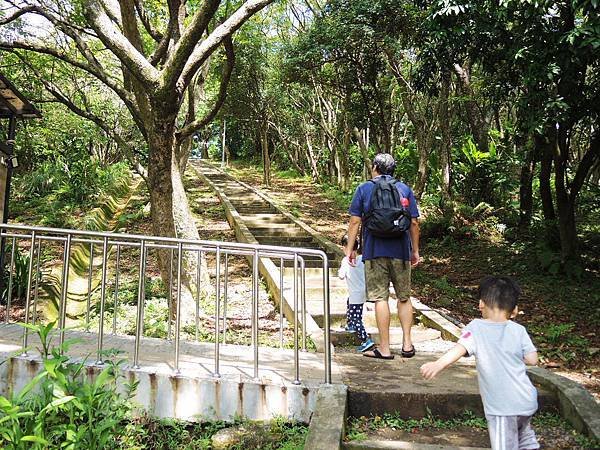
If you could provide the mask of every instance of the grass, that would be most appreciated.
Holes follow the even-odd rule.
[[[209,450],[213,448],[212,439],[216,433],[227,428],[239,431],[235,444],[229,447],[232,450],[258,449],[265,450],[299,450],[303,449],[308,427],[304,424],[288,421],[282,418],[277,418],[270,422],[263,423],[237,419],[232,423],[226,423],[221,421],[198,423],[192,423],[175,420],[155,419],[145,414],[124,424],[117,448],[121,450]]]
[[[413,433],[425,430],[456,430],[462,428],[468,428],[478,430],[487,430],[487,424],[485,418],[476,415],[468,410],[458,416],[448,419],[441,419],[430,414],[420,419],[403,419],[399,413],[387,413],[381,416],[362,417],[349,419],[346,441],[358,441],[367,439],[370,434],[386,428]],[[549,431],[554,437],[558,432],[569,439],[580,448],[587,449],[598,448],[598,442],[579,433],[562,417],[555,413],[544,412],[533,415],[532,425],[535,430],[539,430],[539,434],[543,435]]]
[[[477,416],[469,411],[465,411],[462,415],[449,419],[441,419],[430,414],[420,419],[403,419],[400,412],[392,413],[386,413],[381,416],[377,416],[354,418],[350,418],[347,436],[347,440],[363,440],[367,438],[367,433],[385,428],[390,428],[403,431],[413,432],[425,429],[429,429],[452,430],[461,427],[468,427],[480,429],[486,429],[486,422],[484,418]]]

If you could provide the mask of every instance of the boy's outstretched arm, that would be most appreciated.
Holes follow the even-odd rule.
[[[538,363],[538,356],[537,351],[534,351],[524,355],[523,361],[524,361],[526,365],[532,366],[536,366]]]
[[[436,361],[427,363],[421,366],[420,370],[422,375],[426,379],[433,379],[438,374],[450,365],[457,361],[459,359],[467,354],[466,348],[460,344],[456,344],[453,348],[446,353]]]

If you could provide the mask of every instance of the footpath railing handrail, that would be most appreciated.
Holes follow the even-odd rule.
[[[254,376],[258,379],[258,297],[258,264],[260,258],[274,258],[293,261],[293,291],[295,308],[294,333],[294,352],[295,384],[300,383],[298,324],[299,292],[303,292],[305,286],[298,284],[299,274],[301,284],[305,281],[305,256],[316,257],[322,261],[323,275],[324,337],[325,349],[324,353],[325,383],[331,384],[331,358],[329,320],[330,304],[329,294],[328,257],[324,251],[315,249],[218,241],[185,239],[173,237],[42,227],[12,224],[0,224],[0,253],[2,257],[0,264],[4,266],[4,245],[8,238],[13,242],[9,272],[9,287],[7,291],[6,320],[9,321],[12,292],[13,270],[16,239],[30,240],[28,273],[25,303],[25,322],[29,324],[32,289],[34,293],[34,313],[31,323],[35,323],[38,290],[40,258],[42,241],[57,241],[64,244],[58,320],[62,343],[64,339],[66,318],[69,269],[72,245],[77,243],[90,245],[89,278],[91,283],[94,253],[94,245],[102,245],[102,264],[100,310],[98,337],[98,364],[102,364],[104,315],[109,247],[116,246],[118,259],[121,247],[140,248],[138,295],[134,355],[134,367],[139,367],[140,344],[143,335],[147,249],[170,249],[172,259],[173,251],[177,250],[177,286],[175,324],[175,373],[179,374],[182,269],[184,252],[197,252],[199,261],[203,252],[216,253],[215,348],[215,376],[220,377],[219,365],[220,355],[221,258],[224,254],[226,269],[228,255],[247,256],[252,266],[252,345],[254,349]],[[23,336],[23,350],[27,349],[28,330],[25,326]],[[224,283],[224,306],[227,300],[227,268]],[[119,286],[115,286],[114,319],[116,323],[116,305]],[[196,327],[198,322],[199,289],[197,289],[196,304]],[[89,324],[90,293],[89,291],[86,315]],[[169,284],[169,305],[172,300],[172,283],[170,279]],[[226,317],[223,313],[223,336],[225,336]],[[118,262],[114,273],[118,280],[119,267]],[[196,279],[200,280],[200,263]],[[171,317],[169,317],[169,335],[171,328]],[[34,283],[33,276],[34,269],[36,274]],[[306,305],[302,305],[303,313]]]

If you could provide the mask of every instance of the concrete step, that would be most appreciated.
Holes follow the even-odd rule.
[[[334,346],[353,346],[361,344],[359,340],[354,333],[350,333],[341,328],[331,329],[331,341]],[[412,340],[416,343],[435,340],[441,338],[441,333],[437,330],[435,330],[421,326],[413,326],[411,333]],[[399,323],[394,323],[390,328],[390,341],[391,345],[402,345],[402,341],[403,333]],[[376,344],[380,344],[380,336],[376,327],[372,326],[365,326],[366,330]]]
[[[367,439],[366,440],[346,442],[343,442],[342,449],[347,450],[490,450],[490,447],[472,446],[445,444],[431,444],[414,442],[410,441]],[[439,432],[453,437],[449,439],[449,442],[457,442],[457,436],[450,431]]]
[[[439,357],[441,353],[427,353],[420,351],[418,343],[416,357],[406,359],[396,355],[395,360],[386,360],[370,358],[355,353],[335,352],[334,359],[341,369],[343,383],[348,385],[348,414],[353,417],[382,415],[386,413],[397,413],[403,418],[420,418],[431,414],[443,418],[457,417],[467,409],[483,417],[483,408],[478,388],[474,358],[463,358],[457,363],[447,368],[442,376],[430,381],[423,379],[420,373],[420,366]],[[558,406],[558,401],[555,395],[545,389],[538,386],[540,411],[547,411]]]
[[[263,238],[259,239],[257,238],[260,244],[267,245],[272,245],[277,246],[298,248],[313,249],[321,249],[317,243],[313,241],[297,241],[292,238],[286,240],[280,239],[271,239],[273,238],[265,239]]]
[[[287,245],[283,243],[306,243],[306,244],[314,242],[314,238],[308,235],[302,236],[284,236],[262,235],[253,235],[261,243],[265,240],[264,244],[273,245],[270,241],[274,242],[281,243],[281,245]]]
[[[270,227],[274,226],[279,227],[287,227],[292,226],[290,222],[286,221],[284,217],[280,218],[275,217],[271,220],[267,218],[257,219],[247,219],[242,216],[242,220],[248,228],[263,227]]]
[[[290,226],[286,228],[262,227],[248,227],[250,232],[255,236],[267,236],[290,237],[311,237],[301,227]]]

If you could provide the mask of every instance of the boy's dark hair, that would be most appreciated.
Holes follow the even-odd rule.
[[[345,235],[341,238],[341,245],[344,247],[346,247],[348,243],[348,237],[349,236]],[[359,246],[358,241],[358,239],[355,239],[354,246],[353,250],[357,251]]]
[[[493,309],[497,308],[506,312],[511,313],[517,305],[518,299],[521,293],[521,289],[515,280],[509,277],[503,276],[488,276],[481,281],[478,290],[478,295],[485,305]]]
[[[385,153],[378,153],[373,160],[373,166],[377,171],[381,175],[393,175],[396,165],[395,161],[391,154]]]

